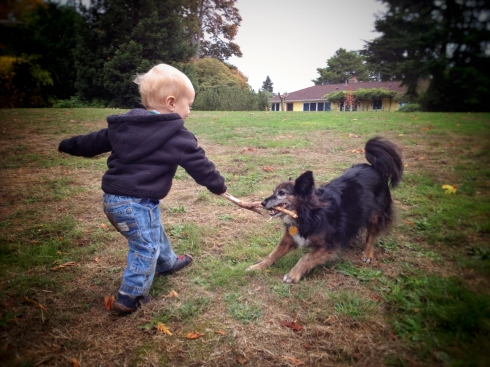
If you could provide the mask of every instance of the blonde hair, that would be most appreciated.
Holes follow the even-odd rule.
[[[146,109],[155,109],[157,110],[165,105],[165,101],[168,96],[174,96],[177,100],[182,96],[190,95],[190,94],[195,92],[191,82],[187,76],[176,68],[166,64],[158,64],[146,73],[137,75],[134,81],[139,86],[139,90],[142,102]]]

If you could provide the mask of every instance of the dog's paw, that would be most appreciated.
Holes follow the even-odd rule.
[[[295,276],[294,274],[288,273],[283,278],[283,282],[290,284],[294,284],[299,282],[301,278],[301,276]]]
[[[363,261],[367,264],[371,264],[373,259],[371,255],[371,257],[366,256],[363,252],[362,258],[362,262]]]

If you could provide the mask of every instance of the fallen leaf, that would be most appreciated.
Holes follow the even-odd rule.
[[[441,187],[444,191],[445,194],[456,194],[456,193],[458,186],[456,185],[452,185],[444,184],[446,185],[442,185]]]
[[[102,223],[101,226],[103,229],[107,229],[108,227],[106,224]]]
[[[37,306],[42,309],[42,310],[47,312],[48,310],[48,308],[40,303],[34,300],[29,299],[28,297],[24,296],[24,299],[29,302]]]
[[[156,327],[158,331],[160,331],[166,334],[171,336],[172,334],[166,325],[162,323],[157,323]]]
[[[275,169],[271,166],[264,166],[263,169],[265,172],[273,172],[274,170]]]
[[[360,148],[358,149],[353,150],[350,152],[354,153],[358,153],[360,154],[364,153],[364,150]]]
[[[97,262],[99,261],[99,257],[95,257],[94,261]]]
[[[60,269],[65,268],[67,267],[76,265],[76,262],[72,261],[65,263],[58,266],[56,266],[50,269],[51,270],[55,271]]]
[[[71,359],[73,366],[74,367],[80,367],[80,365],[76,358],[72,358],[72,361]]]
[[[222,335],[227,335],[227,333],[225,331],[221,330],[217,330],[214,332]]]
[[[168,298],[169,297],[178,297],[178,295],[176,291],[172,290],[169,292]]]
[[[194,332],[189,332],[186,336],[187,339],[196,339],[200,337],[205,335],[204,333]]]
[[[426,160],[426,157],[422,156],[415,159],[421,161],[423,160]]]
[[[347,136],[349,137],[358,138],[360,137],[360,135],[354,134],[350,134],[350,132]],[[356,118],[355,120],[357,120]]]
[[[305,365],[303,364],[305,363],[300,360],[294,357],[290,356],[285,356],[282,358],[289,360],[293,363],[297,365]]]
[[[113,296],[106,296],[104,299],[104,306],[107,311],[111,310],[114,302],[115,302],[115,297]]]
[[[377,302],[380,302],[381,300],[382,299],[378,296],[373,294],[372,296],[371,294],[371,299],[372,299]]]
[[[294,329],[296,331],[300,331],[302,328],[303,327],[295,322],[297,321],[290,322],[286,320],[282,320],[280,324],[283,326],[285,326]]]
[[[237,356],[237,358],[236,359],[239,364],[243,365],[248,363],[248,361],[245,357],[241,356]]]
[[[353,119],[350,121],[357,121],[359,119]]]

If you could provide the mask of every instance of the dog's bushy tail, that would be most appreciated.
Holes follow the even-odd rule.
[[[402,178],[403,172],[403,164],[400,149],[393,143],[383,138],[378,136],[367,141],[365,148],[365,157],[370,164],[387,179],[391,187],[394,188],[398,185]]]

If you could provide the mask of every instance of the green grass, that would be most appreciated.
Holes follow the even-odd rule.
[[[282,278],[302,256],[302,250],[292,251],[265,272],[249,272],[245,269],[271,252],[282,236],[282,223],[248,216],[230,203],[197,186],[183,169],[178,168],[174,186],[189,189],[183,197],[170,195],[161,202],[162,221],[176,253],[192,253],[195,264],[177,276],[155,278],[150,293],[160,306],[115,321],[102,309],[102,298],[117,291],[125,264],[126,244],[105,218],[100,206],[100,178],[106,167],[106,154],[89,160],[57,153],[57,144],[63,138],[105,128],[105,116],[119,110],[76,109],[24,110],[0,110],[1,197],[0,214],[0,298],[0,330],[14,336],[21,329],[27,344],[19,338],[9,341],[14,351],[0,355],[15,365],[40,363],[37,356],[45,353],[28,341],[45,339],[54,344],[52,336],[62,329],[67,358],[83,354],[86,364],[95,363],[90,351],[107,352],[96,347],[127,334],[133,344],[125,345],[123,355],[105,354],[118,365],[188,365],[211,362],[216,356],[248,355],[250,365],[286,363],[281,357],[289,347],[290,354],[303,361],[324,348],[327,337],[333,351],[324,364],[351,366],[357,360],[349,348],[362,357],[377,358],[373,364],[416,365],[489,366],[490,300],[487,286],[490,279],[490,199],[488,185],[490,178],[490,114],[398,113],[301,113],[193,112],[185,124],[209,150],[232,195],[257,199],[267,196],[277,183],[313,169],[317,182],[328,182],[352,164],[365,161],[363,156],[350,151],[362,147],[368,138],[380,134],[403,146],[406,171],[402,185],[391,193],[398,207],[398,218],[391,233],[377,239],[374,265],[361,263],[359,248],[354,248],[336,260],[314,270],[297,285],[283,284]],[[367,353],[347,324],[373,331],[369,338],[380,341],[393,333],[392,342]],[[285,336],[276,325],[282,318],[298,319],[306,331]],[[160,335],[154,327],[161,321],[176,331],[174,337]],[[55,272],[50,268],[68,261],[77,261],[77,267]],[[181,335],[196,330],[206,335],[196,341],[187,340]],[[441,188],[442,184],[459,185],[456,194],[447,196]],[[23,297],[50,305],[46,315]],[[238,365],[237,356],[219,360],[225,365]],[[179,297],[166,297],[172,289],[179,293]],[[387,325],[381,333],[373,325]],[[214,330],[226,330],[226,335],[216,334]],[[351,339],[334,339],[335,334]],[[330,335],[321,330],[327,324]],[[392,354],[382,352],[394,347]],[[17,361],[15,355],[26,356]]]

